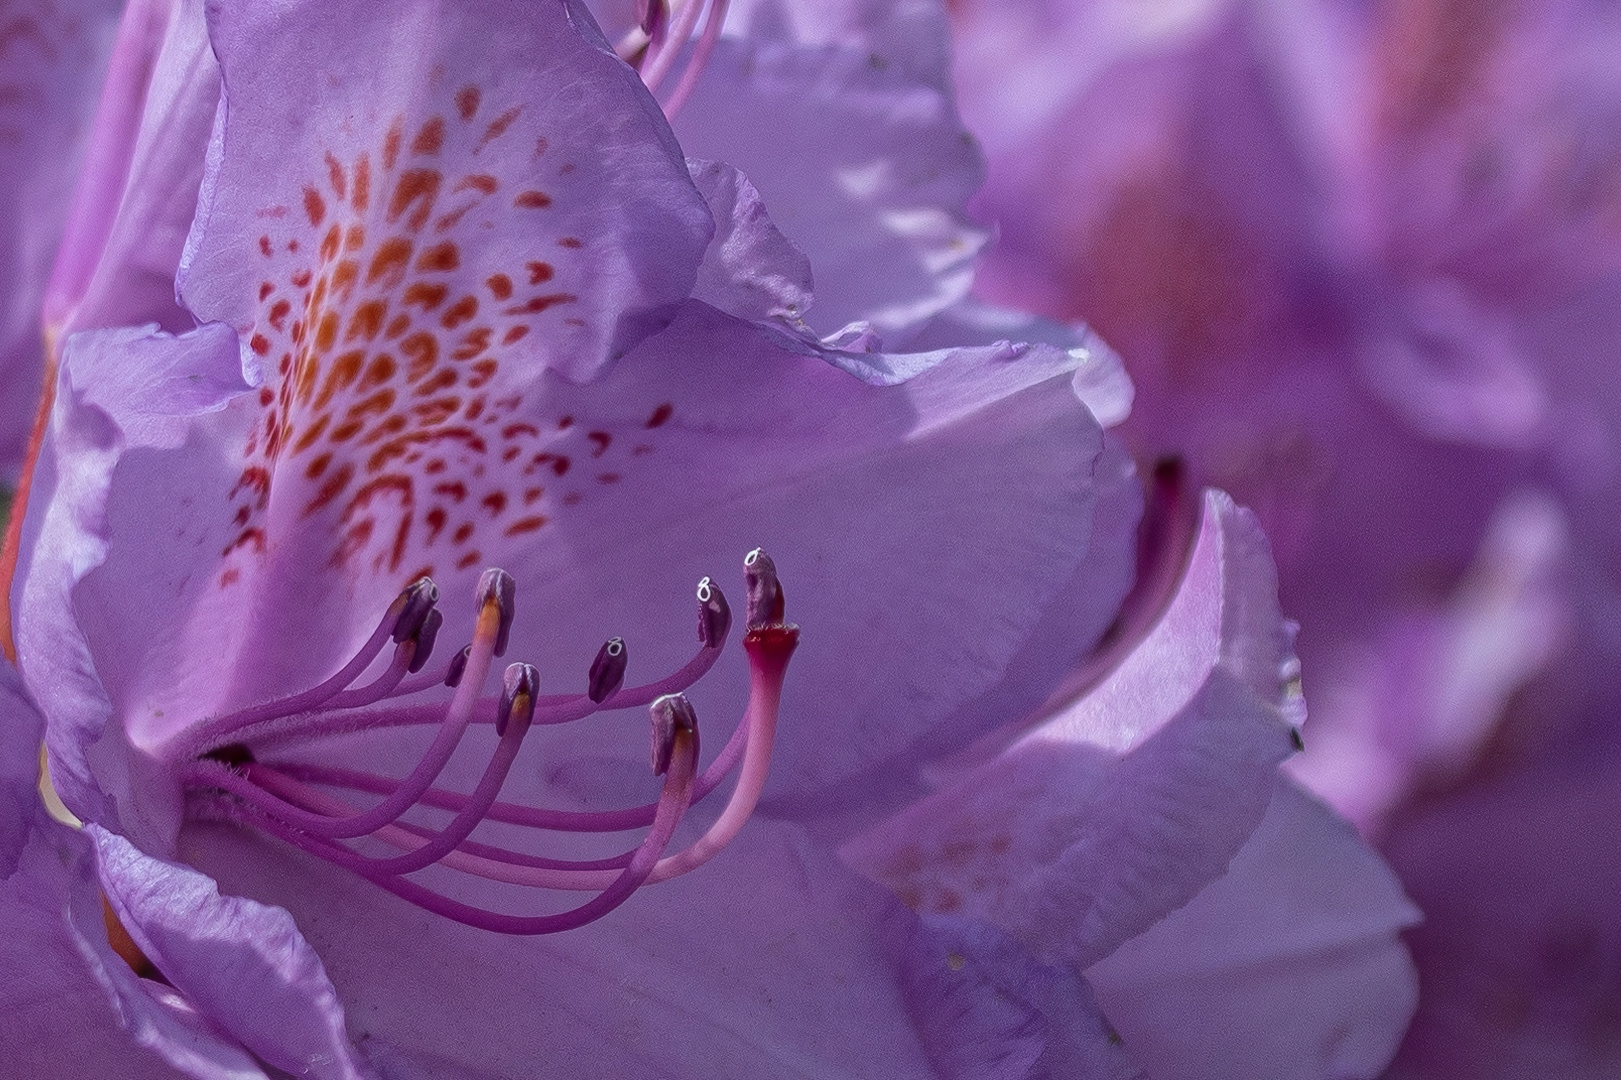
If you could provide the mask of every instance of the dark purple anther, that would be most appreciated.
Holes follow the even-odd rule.
[[[599,651],[590,668],[588,679],[588,696],[593,703],[600,704],[620,688],[624,679],[628,662],[628,653],[622,638],[616,637],[606,642]]]
[[[784,598],[773,561],[761,548],[755,548],[745,558],[744,563],[747,598],[746,626],[751,629],[761,626],[782,623],[785,611]]]
[[[706,648],[719,648],[723,644],[731,626],[732,617],[728,603],[723,593],[708,577],[704,577],[697,586],[698,612],[698,637]]]
[[[414,582],[401,592],[396,602],[400,609],[392,634],[392,640],[397,644],[418,635],[429,615],[434,612],[439,596],[437,587],[431,578],[423,577]]]
[[[695,734],[697,730],[697,719],[694,709],[684,695],[678,693],[661,696],[652,702],[649,708],[652,723],[651,762],[654,775],[665,775],[672,757],[674,742],[678,728]]]
[[[481,607],[493,601],[499,605],[500,621],[494,649],[494,656],[503,656],[507,649],[515,612],[515,582],[510,574],[499,568],[486,569],[479,580],[476,597]]]
[[[525,663],[514,663],[506,669],[503,679],[503,692],[497,713],[495,726],[497,737],[505,736],[510,723],[517,722],[526,728],[532,718],[539,685],[539,675],[535,666]]]
[[[453,688],[459,687],[471,653],[471,644],[463,647],[451,661],[445,679],[445,686]]]
[[[431,656],[438,632],[443,622],[443,615],[435,608],[429,611],[421,626],[415,635],[416,643],[415,649],[408,667],[409,673],[415,673],[421,670]]]

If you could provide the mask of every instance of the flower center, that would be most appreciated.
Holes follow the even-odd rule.
[[[743,644],[750,666],[750,693],[744,716],[717,757],[700,773],[697,716],[682,692],[714,666],[733,622],[725,596],[708,577],[697,585],[699,652],[682,668],[645,685],[625,687],[628,650],[620,637],[606,642],[589,669],[585,694],[540,695],[537,669],[521,661],[505,668],[498,693],[485,694],[496,658],[505,654],[514,618],[515,582],[504,570],[488,569],[477,584],[475,632],[469,645],[434,669],[428,666],[442,621],[435,584],[425,577],[401,591],[361,650],[333,676],[307,691],[209,719],[193,728],[172,752],[188,796],[188,815],[195,820],[224,820],[253,827],[350,871],[427,910],[469,925],[510,934],[546,934],[581,926],[611,912],[638,888],[689,872],[715,856],[738,834],[758,801],[768,771],[786,665],[798,642],[798,628],[783,622],[783,595],[770,557],[757,548],[745,560],[748,606]],[[501,801],[498,796],[530,728],[581,721],[598,713],[645,706],[652,716],[652,772],[663,779],[658,799],[645,805],[595,812],[564,811]],[[330,736],[411,725],[437,726],[436,736],[409,775],[394,777],[284,758],[287,749]],[[458,901],[407,876],[435,866],[473,877],[536,889],[593,892],[592,899],[565,912],[537,916],[513,916]],[[485,821],[516,827],[526,836],[647,831],[637,847],[595,860],[556,858],[471,839]],[[492,727],[496,744],[471,792],[434,786],[473,725]],[[699,838],[679,851],[667,852],[684,814],[735,771],[738,776],[727,806]],[[451,813],[449,822],[435,829],[404,818],[417,807]],[[359,681],[392,643],[393,652],[383,672],[365,684]],[[413,701],[424,691],[447,685],[455,690],[448,701]],[[374,795],[381,800],[363,809],[333,791]],[[381,857],[356,848],[367,840],[398,852]]]

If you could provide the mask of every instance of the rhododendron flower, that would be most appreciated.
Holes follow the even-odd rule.
[[[945,92],[938,19],[914,42],[875,6],[824,40],[802,41],[781,26],[740,43],[720,41],[671,108],[683,141],[736,135],[703,79],[736,75],[743,105],[763,110],[832,57],[826,100],[849,106],[865,169],[840,157],[754,184],[729,164],[687,159],[643,82],[572,3],[343,3],[136,6],[120,41],[152,61],[142,109],[80,186],[95,211],[74,222],[49,311],[61,348],[48,434],[34,467],[12,596],[18,662],[46,723],[51,778],[93,847],[99,883],[144,975],[105,980],[133,1037],[191,1075],[431,1076],[598,1075],[1071,1075],[1084,1064],[1159,1074],[1190,1054],[1154,1000],[1178,933],[1220,940],[1188,980],[1284,958],[1323,1006],[1287,1028],[1290,1053],[1258,1051],[1275,1068],[1358,1069],[1399,1031],[1408,972],[1394,933],[1413,913],[1375,863],[1273,777],[1294,744],[1299,699],[1264,542],[1243,514],[1211,495],[1189,565],[1131,607],[1114,646],[1135,658],[1085,699],[1063,682],[1114,621],[1129,584],[1140,495],[1125,457],[1093,414],[1122,415],[1130,389],[1083,332],[961,302],[974,241],[959,206],[975,177]],[[1005,852],[1019,881],[952,913],[898,873],[949,875],[951,851],[887,861],[898,835],[938,849],[937,835],[884,820],[923,792],[918,762],[952,751],[995,758],[937,795],[990,831],[1021,784],[1041,797]],[[1278,853],[1312,836],[1357,917],[1247,953],[1228,949],[1282,875],[1308,929],[1324,908]],[[884,118],[920,129],[891,152],[878,131]],[[170,267],[177,296],[129,287]],[[1369,1015],[1359,999],[1393,988],[1390,1014]],[[1033,732],[1007,728],[1059,692]],[[1134,944],[1139,960],[1108,972],[1099,965]],[[1009,345],[1009,326],[1051,344]],[[654,25],[642,77],[662,54]],[[812,132],[830,152],[845,128]]]

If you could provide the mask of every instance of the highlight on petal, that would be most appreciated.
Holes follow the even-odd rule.
[[[303,939],[288,912],[243,898],[222,896],[213,880],[198,871],[146,856],[124,839],[93,824],[85,827],[95,845],[99,874],[110,906],[141,949],[180,993],[213,1023],[270,1066],[303,1076],[354,1080],[371,1075],[355,1058],[345,1033],[343,1009],[318,956]]]
[[[727,164],[688,160],[694,183],[703,195],[715,220],[716,232],[706,252],[692,296],[728,314],[752,321],[777,321],[796,328],[813,299],[810,262],[775,228],[757,191],[743,175]]]
[[[743,35],[722,38],[688,102],[672,123],[690,155],[727,162],[744,172],[763,196],[779,229],[808,257],[817,282],[816,300],[805,320],[824,338],[858,322],[897,347],[915,327],[966,295],[973,278],[973,261],[989,235],[969,221],[963,208],[983,177],[980,159],[944,87],[944,21],[932,7],[914,5],[901,15],[878,7],[842,21],[837,11],[807,13],[805,33],[781,23],[765,26],[774,13],[730,12],[729,35],[743,27]]]
[[[1185,905],[1084,972],[1109,1022],[1119,1033],[1129,1055],[1154,1080],[1197,1076],[1211,1080],[1367,1080],[1381,1075],[1400,1041],[1418,1001],[1417,972],[1399,933],[1421,919],[1391,870],[1331,811],[1280,776],[1265,818],[1223,874]]]
[[[840,854],[855,868],[888,886],[918,911],[972,916],[1000,925],[1041,960],[1089,965],[1187,901],[1224,870],[1265,812],[1273,768],[1291,752],[1291,728],[1303,719],[1288,628],[1277,615],[1275,578],[1264,539],[1251,516],[1214,491],[1205,497],[1203,522],[1180,589],[1154,630],[1099,686],[1034,727],[993,760],[846,843]]]

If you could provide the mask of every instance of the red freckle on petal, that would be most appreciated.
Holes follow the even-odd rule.
[[[346,185],[345,172],[341,164],[331,152],[326,152],[325,159],[329,173],[329,179],[334,193],[340,201],[346,198]]]
[[[235,567],[229,567],[223,571],[220,577],[219,582],[221,588],[228,587],[237,583],[240,579],[240,570]]]
[[[474,318],[477,314],[478,304],[475,297],[469,294],[461,297],[458,301],[445,311],[441,317],[441,325],[448,329],[453,329]]]
[[[358,350],[344,353],[334,360],[313,406],[317,410],[326,408],[335,395],[353,383],[360,373],[365,354]]]
[[[383,439],[397,435],[405,430],[409,426],[409,421],[405,415],[395,414],[390,416],[367,433],[360,441],[362,445],[371,445]],[[367,471],[376,471],[374,467]],[[408,456],[407,461],[412,459]]]
[[[608,433],[601,431],[592,431],[587,434],[587,438],[593,445],[591,457],[598,458],[605,453],[611,444],[613,438]]]
[[[413,229],[421,229],[430,215],[439,190],[442,175],[436,170],[407,170],[401,174],[389,204],[387,218],[391,222],[399,219],[413,203],[417,204],[406,219],[408,225]]]
[[[474,152],[478,153],[490,142],[502,135],[520,115],[522,106],[516,106],[497,116],[486,128],[484,133],[479,142],[475,147]]]
[[[460,480],[438,484],[432,489],[435,493],[445,496],[458,503],[464,501],[468,492],[465,484]]]
[[[341,244],[342,234],[342,227],[335,224],[329,228],[323,239],[319,251],[320,258],[324,262],[328,262],[335,258],[339,252]]]
[[[566,430],[574,425],[576,419],[571,415],[565,415],[558,420],[557,426],[558,430]]]
[[[348,252],[357,251],[365,245],[366,234],[364,226],[357,224],[348,226],[344,241],[344,250]]]
[[[503,335],[501,341],[502,345],[510,345],[515,343],[527,335],[530,331],[529,325],[524,324],[519,324],[509,328]]]
[[[250,545],[258,552],[263,552],[265,545],[265,534],[263,530],[258,528],[250,528],[243,531],[223,549],[222,556],[228,556],[238,548]]]
[[[540,158],[547,150],[549,145],[548,140],[544,137],[538,137],[535,141],[535,147],[533,155],[534,158]]]
[[[447,272],[455,270],[460,266],[459,249],[454,241],[446,241],[423,250],[415,265],[418,272]]]
[[[333,456],[329,453],[324,453],[311,460],[304,473],[309,480],[318,479],[330,463]]]
[[[566,475],[571,466],[571,461],[567,456],[549,452],[543,452],[534,457],[524,471],[527,474],[544,465],[549,465],[554,474],[559,477]]]
[[[315,340],[315,348],[322,353],[328,350],[336,341],[339,328],[339,320],[336,312],[327,311],[322,316],[316,329]]]
[[[409,315],[400,314],[391,319],[384,332],[385,340],[397,339],[409,329],[411,324]]]
[[[530,284],[540,284],[550,280],[554,275],[553,267],[548,263],[541,261],[529,261],[527,265]]]
[[[245,505],[239,507],[233,518],[233,523],[239,528],[246,525],[251,517],[251,510],[249,506]]]
[[[455,100],[460,118],[465,121],[470,121],[477,112],[481,99],[481,91],[476,85],[468,85],[457,91],[455,95]]]
[[[351,419],[360,419],[371,413],[381,415],[386,414],[392,406],[396,396],[394,389],[384,388],[350,407],[346,416]]]
[[[337,264],[331,275],[331,292],[345,301],[349,299],[359,278],[359,264],[353,260],[345,259]]]
[[[442,147],[444,138],[444,120],[440,117],[433,117],[423,125],[414,139],[411,147],[413,154],[429,156],[437,155]]]
[[[312,226],[319,226],[325,218],[326,210],[325,201],[317,189],[313,187],[304,187],[304,208]]]
[[[499,516],[505,509],[507,502],[507,497],[504,492],[496,491],[488,494],[481,500],[481,504],[490,511],[492,516]]]
[[[306,517],[332,502],[345,490],[353,475],[352,466],[345,461],[334,471],[320,487],[313,498],[303,507],[302,516]]]
[[[485,195],[493,194],[499,188],[499,182],[495,177],[488,174],[470,174],[460,179],[452,189],[453,193],[468,190],[475,190]]]
[[[459,379],[458,373],[453,368],[439,368],[432,377],[418,386],[414,392],[415,396],[422,397],[427,397],[439,391],[455,386]]]
[[[448,466],[443,459],[436,458],[429,461],[424,468],[425,474],[437,474],[445,471]]]
[[[510,462],[519,456],[522,452],[522,448],[517,446],[511,446],[502,452],[501,459],[504,462]]]
[[[428,527],[428,534],[426,540],[428,544],[434,543],[447,521],[447,512],[442,508],[437,506],[430,509],[425,515],[425,521]]]
[[[507,425],[502,431],[503,438],[510,440],[514,439],[521,434],[526,434],[537,437],[541,434],[536,426],[526,422],[520,422]]]
[[[296,238],[288,241],[286,247],[287,251],[295,253],[300,250],[300,242]]]
[[[308,286],[312,278],[312,273],[307,269],[302,269],[291,274],[289,280],[295,287],[301,289]]]
[[[539,530],[547,523],[548,519],[541,515],[536,515],[516,520],[505,529],[506,536],[516,536]]]
[[[363,152],[356,160],[354,178],[354,188],[352,204],[356,211],[363,213],[369,208],[369,183],[370,179],[369,156]]]
[[[468,360],[477,356],[488,348],[491,334],[491,329],[487,327],[480,327],[468,332],[461,340],[463,344],[451,354],[454,360]],[[492,365],[495,361],[486,361]]]
[[[608,472],[597,475],[598,482],[607,485],[611,485],[620,482],[621,478],[620,474],[611,472]]]
[[[668,421],[673,414],[673,404],[666,402],[657,406],[649,417],[645,424],[646,429],[655,429],[660,427]]]
[[[465,418],[469,421],[476,420],[483,412],[485,405],[485,398],[482,394],[473,398],[469,403],[465,413]]]
[[[515,208],[543,209],[552,206],[552,200],[550,196],[543,192],[531,189],[520,192],[512,201]]]
[[[262,283],[259,290],[258,297],[261,302],[268,298],[274,291],[274,285],[268,281]]]
[[[576,317],[570,317],[563,320],[566,326],[578,328],[582,328],[587,325],[584,319]]]
[[[637,457],[643,456],[652,452],[654,447],[646,444],[639,444],[632,449],[632,456]]]
[[[397,160],[402,136],[403,117],[396,119],[384,138],[382,153],[382,163],[385,170],[393,170]]]
[[[267,258],[273,256],[273,249],[270,238],[266,235],[262,235],[259,240],[259,246],[262,254]]]
[[[256,355],[265,356],[270,352],[271,346],[270,341],[261,334],[253,334],[250,340],[250,348]]]
[[[444,301],[448,293],[447,286],[435,283],[416,282],[406,288],[403,299],[404,304],[421,306],[425,311],[431,311]]]
[[[562,293],[540,295],[531,298],[523,304],[510,306],[502,310],[502,314],[511,315],[538,314],[560,304],[574,302],[577,298],[574,294]]]
[[[390,354],[383,353],[375,356],[367,367],[364,375],[357,387],[358,391],[365,391],[383,384],[393,377],[396,371],[396,363]]]
[[[576,505],[582,501],[582,495],[578,492],[568,492],[563,496],[561,501],[565,505],[571,506]]]
[[[583,241],[576,237],[568,236],[559,239],[557,242],[559,246],[570,249],[578,249],[583,247]]]
[[[274,394],[268,386],[261,387],[258,395],[261,406],[269,406],[274,399]]]
[[[380,331],[387,307],[386,302],[381,300],[369,300],[358,305],[351,317],[343,340],[347,342],[362,338],[368,341],[374,341]]]
[[[360,432],[364,427],[364,421],[350,420],[333,429],[331,437],[331,441],[335,443],[345,442]]]
[[[407,381],[413,383],[424,377],[437,366],[439,350],[437,340],[433,335],[419,331],[402,340],[400,349],[410,360],[407,372]]]
[[[476,208],[477,204],[473,203],[456,209],[435,219],[434,231],[442,233],[451,231],[458,225],[466,214]],[[486,226],[490,223],[486,222]]]
[[[494,299],[501,301],[509,299],[512,294],[513,288],[511,280],[506,274],[498,273],[491,276],[485,281]]]
[[[532,504],[540,499],[544,495],[544,487],[534,487],[525,490],[523,494],[523,500],[526,505]]]
[[[573,163],[566,163],[559,168],[559,175],[567,175],[572,173],[576,169],[576,165]]]
[[[487,383],[494,375],[498,369],[498,362],[492,359],[485,359],[478,361],[471,365],[472,374],[467,383],[469,389],[478,389]]]
[[[475,525],[471,522],[463,522],[454,532],[452,538],[455,543],[460,544],[465,543],[473,534],[475,530]]]
[[[481,561],[481,553],[476,550],[471,550],[456,563],[458,569],[467,569]]]
[[[384,288],[393,288],[402,281],[413,250],[413,243],[405,237],[394,237],[383,242],[374,255],[367,270],[366,280],[369,285],[384,279]]]
[[[283,330],[285,320],[291,311],[291,303],[285,299],[279,299],[271,307],[268,314],[268,322],[278,331]]]
[[[344,532],[332,559],[332,565],[341,567],[349,562],[359,551],[363,550],[369,540],[374,527],[373,519],[367,518],[350,527]]]
[[[461,405],[460,397],[449,396],[413,406],[410,411],[418,418],[418,422],[424,426],[435,426],[448,420]]]

